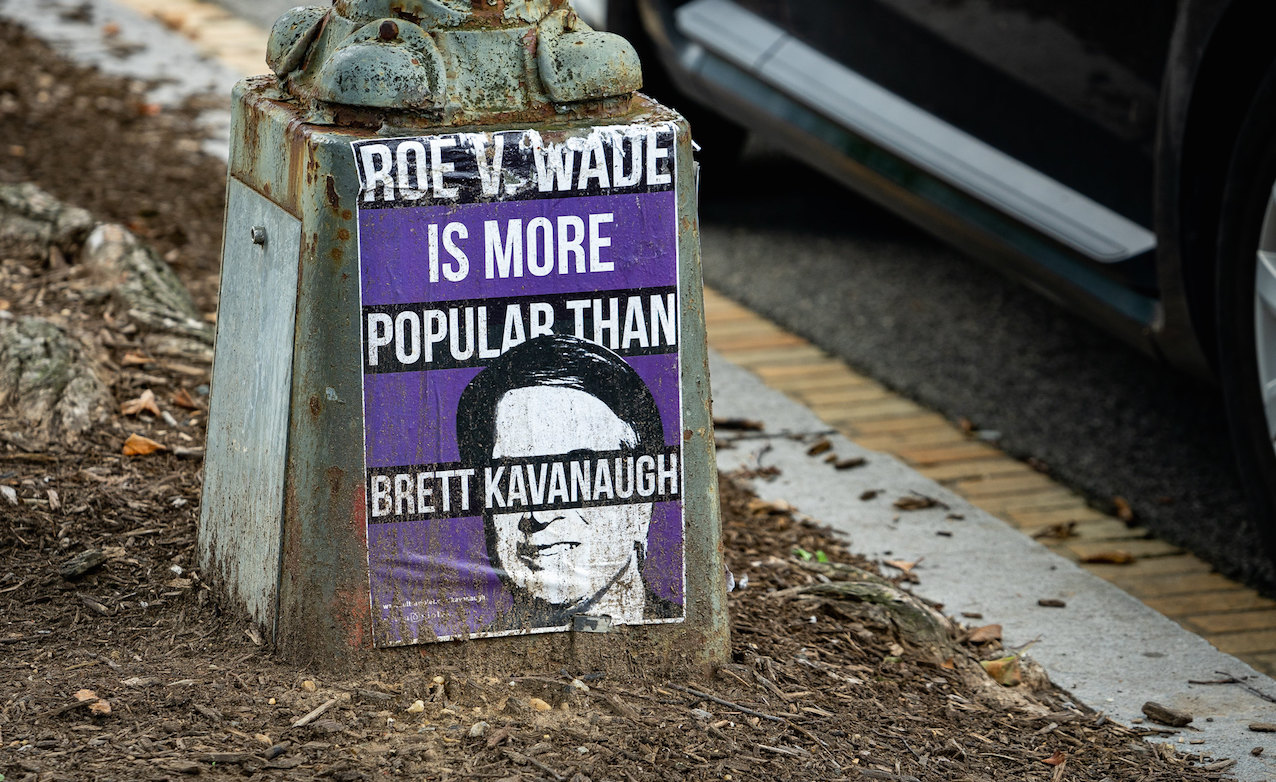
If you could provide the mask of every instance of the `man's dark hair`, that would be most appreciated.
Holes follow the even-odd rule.
[[[521,343],[494,360],[470,382],[461,395],[457,407],[457,437],[462,461],[472,465],[490,462],[496,435],[495,428],[496,408],[501,398],[509,391],[540,386],[566,388],[585,392],[600,400],[634,431],[637,439],[634,450],[656,449],[663,445],[664,437],[660,414],[650,390],[635,370],[616,353],[595,343],[569,335],[546,335]]]

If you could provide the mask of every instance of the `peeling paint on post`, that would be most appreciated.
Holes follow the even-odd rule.
[[[201,560],[226,596],[269,632],[283,653],[317,665],[389,667],[419,656],[493,672],[525,665],[567,665],[580,670],[697,670],[725,660],[728,644],[690,135],[682,117],[639,94],[638,60],[623,38],[590,30],[560,0],[338,0],[331,9],[295,8],[276,23],[267,57],[276,76],[248,79],[236,87],[229,209],[200,542]]]

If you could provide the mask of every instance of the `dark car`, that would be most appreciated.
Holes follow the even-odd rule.
[[[731,146],[743,126],[779,142],[819,169],[945,240],[995,265],[1130,343],[1185,370],[1216,378],[1224,393],[1237,460],[1268,549],[1276,557],[1276,263],[1276,50],[1269,35],[1276,9],[1268,0],[722,0],[609,0],[607,26],[636,42],[650,89],[685,109],[705,150]]]

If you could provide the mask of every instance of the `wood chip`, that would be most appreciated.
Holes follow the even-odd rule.
[[[973,629],[968,636],[966,640],[971,643],[979,644],[1002,640],[1003,627],[999,624],[989,624]]]
[[[295,721],[292,725],[293,728],[302,727],[311,723],[330,709],[338,702],[338,698],[332,698],[312,711]]]
[[[832,449],[832,444],[827,438],[821,438],[809,447],[806,452],[808,456],[817,456],[827,452]]]
[[[715,429],[725,431],[761,431],[765,428],[761,422],[743,418],[713,418],[713,425]]]
[[[893,504],[894,508],[905,511],[912,511],[923,510],[939,506],[945,507],[937,499],[924,495],[914,494],[896,499]]]
[[[88,549],[74,556],[58,568],[58,573],[63,579],[71,580],[79,578],[98,567],[107,560],[105,554],[99,549]]]
[[[1149,701],[1142,705],[1142,713],[1154,722],[1173,727],[1185,727],[1193,721],[1193,715],[1185,711],[1165,706],[1155,702]]]
[[[164,445],[144,436],[134,433],[129,436],[122,447],[122,451],[123,455],[130,456],[147,455],[167,449]]]

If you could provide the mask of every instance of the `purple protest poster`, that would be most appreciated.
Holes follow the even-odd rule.
[[[379,646],[567,630],[578,617],[608,617],[612,625],[683,621],[685,600],[678,247],[674,126],[658,122],[543,134],[530,130],[362,140],[352,144],[360,181],[359,236],[367,542],[374,643]]]

